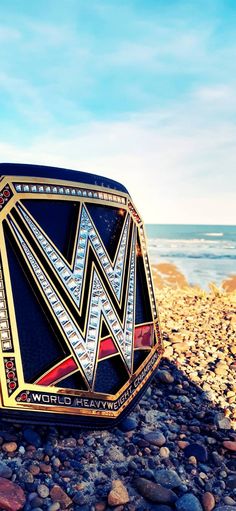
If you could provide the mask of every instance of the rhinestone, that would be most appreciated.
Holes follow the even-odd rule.
[[[2,340],[9,339],[10,337],[10,332],[8,331],[4,331],[0,332],[1,341]]]
[[[11,349],[12,345],[11,346],[11,341],[9,340],[5,341],[2,341],[2,347],[3,351],[7,351],[7,350]]]

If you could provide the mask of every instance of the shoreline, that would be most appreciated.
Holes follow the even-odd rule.
[[[153,277],[154,285],[157,290],[167,287],[174,289],[181,289],[188,288],[201,289],[201,286],[193,286],[189,284],[186,278],[182,272],[178,268],[175,264],[166,262],[156,264],[152,264],[152,273]],[[219,289],[226,292],[230,293],[236,291],[236,274],[231,276],[230,276],[223,280]],[[209,292],[212,285],[215,286],[214,282],[211,284],[209,284]]]

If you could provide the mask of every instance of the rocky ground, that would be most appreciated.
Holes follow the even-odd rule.
[[[189,288],[184,290],[163,289],[158,295],[161,321],[166,350],[166,354],[151,386],[131,415],[117,428],[110,431],[89,431],[47,427],[0,426],[0,508],[11,511],[21,509],[38,511],[42,510],[55,511],[61,509],[84,511],[149,511],[203,511],[228,511],[236,509],[236,432],[234,428],[236,417],[235,342],[236,322],[236,294],[221,293],[213,288],[210,294]]]

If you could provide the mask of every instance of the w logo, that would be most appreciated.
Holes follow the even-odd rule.
[[[158,364],[163,350],[161,340],[154,292],[142,220],[136,210],[126,189],[121,185],[97,176],[57,169],[34,166],[1,164],[0,169],[0,417],[11,416],[18,420],[32,419],[55,423],[55,413],[62,424],[109,425],[112,417],[116,422],[135,400],[145,387]],[[68,181],[68,172],[71,177],[72,181]]]
[[[12,216],[9,217],[9,222],[20,249],[24,254],[26,262],[35,280],[40,288],[49,311],[53,319],[59,326],[66,340],[69,344],[89,385],[93,385],[96,361],[98,352],[102,319],[105,321],[119,352],[130,373],[132,373],[134,329],[136,267],[136,228],[132,223],[130,217],[126,217],[114,260],[111,260],[85,205],[81,209],[78,232],[72,265],[70,266],[23,205],[18,205],[17,209],[21,220],[35,242],[42,251],[48,263],[73,302],[76,308],[80,309],[82,298],[87,298],[88,307],[87,314],[88,319],[84,334],[78,327],[69,308],[63,300],[57,288],[56,281],[52,282],[43,265],[38,259],[25,235]],[[94,265],[90,277],[91,283],[88,297],[84,297],[84,290],[88,252],[90,248],[94,251],[97,261]],[[121,297],[125,304],[122,322],[113,304],[115,299],[121,309]],[[131,236],[129,257],[127,253],[129,235]],[[125,280],[126,263],[127,261],[127,276]],[[104,281],[100,276],[104,275]]]

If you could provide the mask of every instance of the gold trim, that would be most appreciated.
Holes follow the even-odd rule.
[[[143,223],[134,216],[128,206],[129,200],[132,204],[129,194],[101,186],[49,178],[42,178],[11,176],[2,176],[1,181],[1,188],[8,184],[13,195],[8,202],[0,212],[0,243],[7,304],[9,313],[9,320],[12,337],[13,351],[9,352],[1,351],[0,345],[0,374],[5,375],[5,369],[3,363],[3,357],[15,357],[18,381],[18,388],[9,397],[5,376],[0,379],[0,407],[12,410],[29,410],[80,415],[108,417],[117,417],[135,397],[157,366],[164,350],[159,325],[159,316],[157,310],[157,318],[153,317],[152,298],[149,285],[147,287],[152,314],[156,342],[152,348],[143,347],[138,349],[149,349],[150,352],[134,374],[132,361],[132,374],[129,379],[115,395],[95,392],[88,390],[84,391],[26,383],[24,379],[14,306],[6,248],[3,230],[2,221],[7,220],[8,216],[19,201],[29,199],[73,201],[81,204],[92,203],[107,206],[121,208],[125,211],[125,217],[122,229],[122,234],[128,215],[132,218],[134,226],[129,226],[133,231],[135,226],[139,233],[142,255],[147,257],[146,246],[140,234],[140,228],[144,229]],[[123,405],[117,411],[70,408],[63,406],[38,405],[30,403],[16,402],[16,396],[25,391],[43,392],[49,395],[53,393],[59,396],[70,395],[74,397],[101,399],[107,400],[112,403],[118,400],[135,381],[152,358],[155,353],[159,355],[151,368]],[[73,195],[62,195],[50,193],[22,192],[17,192],[13,183],[31,184],[69,187],[102,192],[108,196],[118,196],[125,199],[125,204],[98,198],[94,199],[88,196],[84,197]],[[58,326],[64,341],[68,347],[73,358],[74,353],[58,322]],[[124,277],[125,272],[123,273],[120,306],[123,299]],[[96,356],[96,368],[98,363],[97,359],[101,340],[100,336]],[[153,289],[153,282],[149,260],[147,260],[150,270],[151,284]],[[144,264],[146,278],[148,283],[147,265]],[[37,262],[39,262],[37,257],[32,248],[30,248]],[[84,281],[83,284],[83,293],[81,297],[81,304],[83,303],[84,291]],[[100,320],[100,333],[104,319]],[[92,262],[92,274],[96,266]],[[89,288],[91,292],[92,279],[90,279]],[[102,360],[118,355],[112,354]],[[40,291],[39,285],[35,279],[39,292],[44,297]],[[147,322],[138,326],[144,326],[151,323]],[[28,266],[27,259],[23,252],[23,256]],[[74,259],[75,244],[71,265]],[[118,349],[116,341],[112,336],[113,341]],[[20,204],[30,216],[24,205]],[[88,316],[88,306],[86,312],[86,320]],[[131,251],[128,259],[131,261]],[[55,251],[60,253],[56,246]],[[118,251],[117,247],[114,261]],[[128,257],[126,253],[126,265]],[[52,369],[48,369],[45,375]],[[51,282],[48,274],[47,279]],[[69,292],[67,296],[71,299]],[[45,376],[41,374],[40,379]],[[70,266],[67,260],[66,265]],[[124,301],[127,302],[127,295]],[[23,234],[18,226],[23,238]],[[84,329],[86,331],[86,321]],[[78,220],[80,223],[80,214]],[[60,296],[60,300],[64,303]]]

